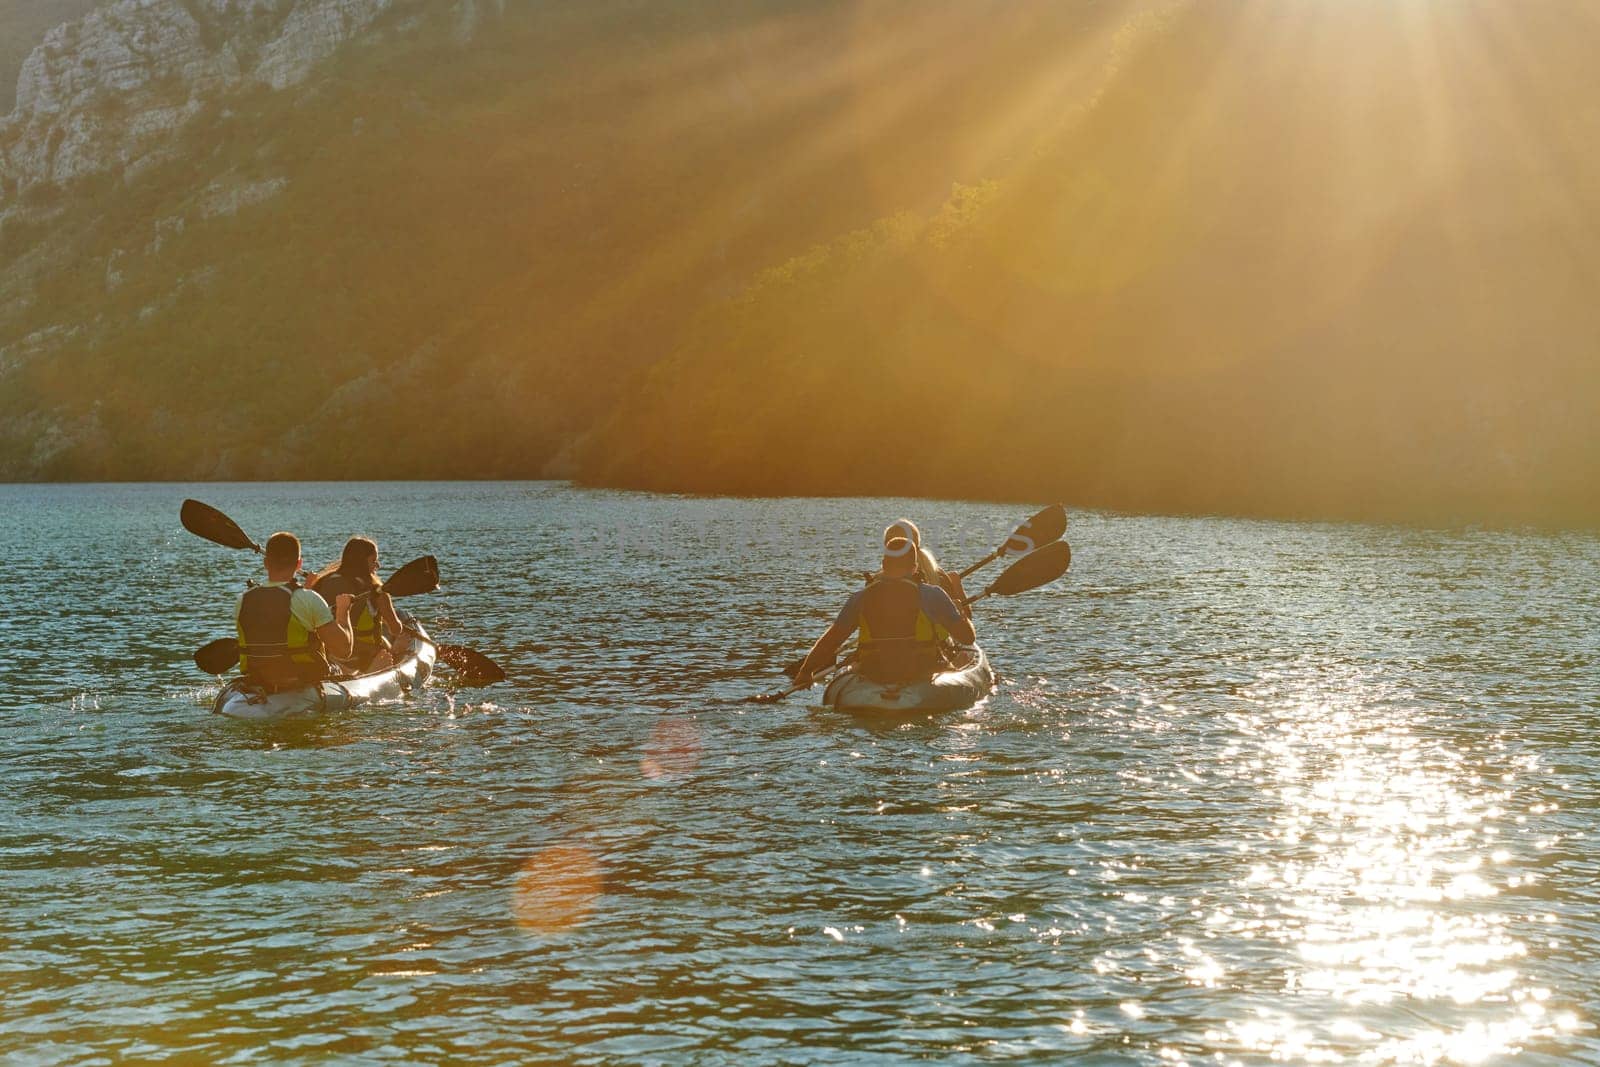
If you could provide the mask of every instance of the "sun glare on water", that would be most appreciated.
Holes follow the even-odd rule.
[[[1523,932],[1530,917],[1504,896],[1534,879],[1511,871],[1518,851],[1549,845],[1501,839],[1517,798],[1514,772],[1489,779],[1463,755],[1413,729],[1408,712],[1376,688],[1358,681],[1345,688],[1294,693],[1294,686],[1268,682],[1253,696],[1263,703],[1264,786],[1279,799],[1279,813],[1218,932],[1219,942],[1267,942],[1287,952],[1281,967],[1282,996],[1205,1035],[1214,1048],[1287,1062],[1483,1063],[1583,1026],[1575,1014],[1552,1003],[1552,992],[1528,980],[1523,964],[1540,948]]]

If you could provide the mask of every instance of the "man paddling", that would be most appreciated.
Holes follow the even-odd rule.
[[[280,531],[267,540],[263,554],[268,581],[245,591],[239,599],[236,611],[240,668],[248,678],[270,692],[312,684],[329,677],[330,669],[325,651],[340,659],[349,657],[353,647],[350,613],[353,598],[348,594],[337,595],[332,610],[317,593],[298,587],[293,579],[302,566],[300,541],[292,534]]]
[[[795,676],[796,689],[812,685],[815,671],[833,662],[841,646],[854,630],[858,633],[859,672],[866,678],[888,684],[923,682],[943,665],[938,631],[945,630],[956,643],[969,646],[976,640],[972,626],[943,589],[920,580],[917,547],[906,537],[892,537],[885,546],[881,574],[864,589],[852,595],[825,634],[818,640]]]
[[[885,546],[895,537],[902,537],[911,541],[916,551],[918,573],[922,581],[943,589],[970,620],[970,611],[966,606],[967,599],[961,579],[958,574],[944,570],[923,543],[919,528],[910,519],[902,518],[896,520],[885,529],[883,536]],[[875,575],[873,581],[882,575]]]

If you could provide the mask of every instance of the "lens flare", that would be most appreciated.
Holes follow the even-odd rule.
[[[558,934],[576,928],[588,919],[602,891],[603,879],[600,865],[589,850],[580,845],[558,844],[540,850],[525,860],[513,893],[512,909],[515,920],[524,931],[538,935]]]
[[[668,779],[688,775],[697,767],[702,753],[702,745],[697,725],[691,719],[678,717],[660,720],[654,728],[640,765],[641,774],[647,779],[654,780]]]

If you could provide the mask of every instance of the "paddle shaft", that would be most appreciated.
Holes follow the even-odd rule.
[[[1000,557],[1002,550],[997,549],[969,567],[959,572],[958,577],[964,579],[970,576],[994,561]]]
[[[1018,526],[1001,546],[976,563],[959,573],[959,577],[964,579],[995,560],[1007,555],[1031,552],[1048,544],[1058,541],[1065,533],[1067,522],[1065,507],[1059,503],[1045,508]],[[1017,547],[1013,548],[1013,542],[1017,542]]]
[[[796,684],[785,690],[772,693],[760,694],[745,698],[746,703],[775,703],[804,690],[811,688],[819,682],[827,683],[851,662],[851,655],[846,655],[818,673],[808,685],[804,686]]]

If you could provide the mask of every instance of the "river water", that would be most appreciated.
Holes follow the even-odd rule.
[[[774,669],[816,637],[871,558],[883,523],[908,513],[948,563],[976,561],[1032,508],[883,500],[743,501],[580,491],[555,483],[0,487],[7,579],[0,625],[0,1057],[11,1063],[383,1061],[756,1064],[1023,1060],[1086,1063],[1600,1063],[1600,864],[1593,838],[1600,790],[1600,538],[1071,513],[1072,573],[1054,587],[979,606],[980,637],[1004,678],[997,695],[974,711],[896,724],[738,698],[783,684]],[[512,674],[499,687],[453,690],[445,672],[414,699],[295,727],[237,724],[206,713],[216,685],[191,666],[192,649],[230,631],[232,602],[256,563],[181,530],[179,501],[193,494],[231,514],[255,537],[293,528],[320,565],[355,531],[377,537],[386,569],[426,552],[439,556],[444,589],[406,603],[440,638],[487,652]]]

